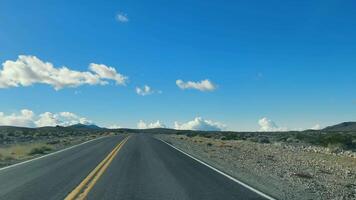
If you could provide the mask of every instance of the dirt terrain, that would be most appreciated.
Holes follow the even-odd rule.
[[[327,199],[344,200],[356,199],[356,156],[355,152],[349,151],[336,151],[332,148],[309,145],[293,145],[282,142],[262,143],[245,140],[224,140],[199,136],[192,136],[169,134],[157,134],[156,137],[166,141],[194,156],[241,180],[246,183],[279,199],[290,199],[294,200],[313,199],[323,200]]]

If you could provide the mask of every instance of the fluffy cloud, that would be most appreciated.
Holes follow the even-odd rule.
[[[33,111],[25,109],[24,109],[18,114],[14,113],[9,115],[5,115],[4,113],[0,112],[0,125],[16,126],[25,127],[33,127],[54,126],[58,125],[63,126],[67,126],[79,123],[84,124],[91,124],[92,122],[84,117],[80,117],[73,113],[67,112],[53,113],[49,112],[45,112],[38,115],[35,115]]]
[[[35,121],[34,122],[37,127],[50,126],[55,126],[60,124],[61,123],[59,119],[57,114],[54,114],[50,112],[46,112],[39,115],[37,120]]]
[[[136,87],[136,93],[139,95],[144,96],[148,95],[153,94],[153,92],[151,88],[152,87],[147,86],[149,85],[144,85],[142,88]]]
[[[145,121],[140,120],[137,125],[138,130],[139,129],[143,129],[158,128],[166,128],[166,126],[158,120],[155,122],[149,123],[143,122]]]
[[[129,21],[129,18],[128,20],[127,14],[123,13],[120,13],[116,15],[116,19],[118,22],[125,23]]]
[[[35,125],[33,119],[34,113],[30,110],[24,109],[18,114],[14,113],[9,115],[6,115],[2,112],[0,112],[0,125],[18,126],[23,127],[32,127]]]
[[[258,123],[260,127],[260,131],[264,132],[275,131],[287,131],[287,128],[282,128],[278,126],[275,122],[265,117],[261,119],[258,122]]]
[[[117,72],[115,68],[108,66],[107,66],[103,64],[98,64],[92,63],[88,66],[90,66],[90,70],[95,73],[102,79],[114,80],[115,81],[117,85],[125,85],[126,81],[127,81],[127,77],[124,76]]]
[[[181,123],[175,122],[174,128],[180,130],[195,130],[212,131],[220,131],[225,129],[226,127],[225,125],[219,122],[215,122],[210,120],[206,120],[200,117],[196,117],[194,120],[186,122],[187,123]]]
[[[316,124],[310,129],[315,130],[320,130],[321,129],[321,125],[320,124]]]
[[[41,114],[37,117],[34,122],[36,126],[37,127],[50,126],[54,126],[58,125],[63,126],[69,126],[75,124],[81,123],[82,124],[89,124],[93,123],[89,120],[83,117],[79,117],[79,116],[73,113],[69,112],[64,112],[56,113],[46,112]]]
[[[100,64],[91,63],[89,67],[90,71],[83,72],[72,70],[64,66],[58,68],[54,67],[52,63],[45,62],[34,56],[20,55],[16,61],[8,60],[2,63],[3,69],[0,69],[0,88],[4,88],[24,86],[30,86],[37,83],[47,84],[51,86],[56,90],[59,90],[66,87],[77,87],[84,84],[91,85],[104,85],[108,84],[108,80],[113,80],[119,85],[125,85],[128,78],[116,71],[115,68]]]
[[[206,79],[199,82],[195,82],[191,81],[183,82],[185,81],[178,79],[180,80],[176,80],[176,84],[179,88],[183,90],[188,89],[194,89],[202,91],[212,91],[216,89],[216,85],[211,82],[210,80]]]

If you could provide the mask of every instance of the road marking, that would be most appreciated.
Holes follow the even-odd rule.
[[[95,169],[91,171],[87,177],[69,194],[67,196],[64,200],[70,200],[81,199],[79,200],[85,199],[88,194],[93,187],[108,167],[121,148],[126,142],[129,138],[131,136],[128,136],[117,145],[98,165]]]
[[[157,138],[156,139],[168,145],[178,151],[189,157],[198,162],[206,166],[224,176],[235,182],[252,191],[269,200],[276,200],[276,199],[258,190],[235,178],[219,170],[203,161],[202,161],[195,157],[174,146],[161,139]]]
[[[78,144],[74,145],[70,147],[54,152],[38,157],[28,160],[18,163],[1,168],[0,167],[0,171],[11,168],[28,163],[34,161],[47,157],[63,152],[74,148],[96,140],[102,139],[108,137],[112,137],[110,136],[104,136],[102,137],[97,138]]]

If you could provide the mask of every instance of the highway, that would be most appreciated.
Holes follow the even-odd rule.
[[[134,134],[128,137],[120,136],[104,137],[46,157],[8,168],[0,169],[0,200],[6,200],[35,199],[33,200],[62,199],[69,200],[73,199],[108,200],[120,199],[127,200],[176,200],[199,200],[242,199],[261,200],[266,198],[226,177],[171,147],[165,143],[145,134]]]

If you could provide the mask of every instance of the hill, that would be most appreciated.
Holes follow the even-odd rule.
[[[323,129],[323,131],[341,131],[343,132],[356,131],[356,122],[344,122],[336,125],[330,126],[329,126]]]
[[[95,130],[104,129],[94,124],[88,124],[90,125],[83,124],[77,123],[79,124],[75,124],[67,127],[67,128],[78,129],[82,129]]]

